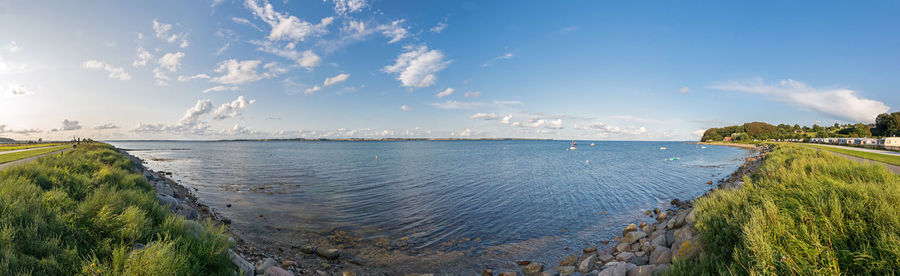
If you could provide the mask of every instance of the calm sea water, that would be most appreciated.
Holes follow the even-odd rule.
[[[485,267],[513,267],[512,261],[526,259],[554,263],[566,255],[613,238],[626,224],[652,220],[642,215],[644,211],[666,206],[673,198],[687,199],[700,195],[711,188],[706,182],[719,180],[734,171],[751,152],[738,148],[693,145],[680,142],[596,142],[595,148],[580,140],[577,151],[569,151],[570,141],[430,141],[374,142],[211,142],[113,141],[112,144],[146,160],[150,169],[172,171],[176,180],[193,189],[200,200],[233,221],[232,227],[261,245],[286,248],[307,244],[338,247],[367,263],[413,271],[479,271]]]

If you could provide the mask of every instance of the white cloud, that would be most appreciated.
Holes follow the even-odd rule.
[[[243,18],[236,17],[232,17],[231,20],[236,23],[249,26],[259,31],[263,32],[264,30],[259,27],[247,19]]]
[[[65,119],[62,123],[62,127],[61,128],[52,130],[53,131],[67,131],[78,130],[82,128],[82,127],[77,120],[71,120]]]
[[[111,123],[105,123],[107,124],[99,125],[94,127],[95,130],[104,130],[113,129],[117,129],[120,127],[116,125]]]
[[[215,72],[223,74],[223,75],[211,78],[211,82],[223,84],[238,85],[249,83],[263,79],[275,77],[275,74],[270,72],[258,73],[257,70],[262,61],[258,60],[252,60],[238,61],[234,59],[230,59],[219,63],[219,64]]]
[[[12,84],[14,85],[9,85],[9,90],[12,96],[20,96],[28,94],[31,94],[31,91],[27,89],[24,85],[20,84]]]
[[[702,138],[703,135],[707,129],[698,129],[692,132],[692,134],[693,138],[698,139]]]
[[[803,110],[818,112],[832,117],[849,121],[872,123],[877,115],[889,111],[890,107],[879,101],[862,98],[854,90],[837,88],[833,89],[819,89],[811,87],[804,83],[790,79],[783,80],[776,84],[767,84],[761,78],[749,81],[740,82],[734,81],[716,84],[710,88],[728,91],[736,91],[757,94],[766,96],[773,100],[785,103]]]
[[[564,128],[562,119],[554,119],[556,120],[549,119],[532,118],[509,124],[512,126],[531,128],[561,129]]]
[[[212,1],[210,5],[211,9],[212,8],[222,3],[225,0],[212,0]]]
[[[133,62],[133,67],[141,67],[145,66],[148,62],[152,60],[153,56],[151,53],[142,47],[138,47],[137,50],[137,56],[135,60]]]
[[[254,131],[253,131],[246,127],[235,124],[232,128],[221,131],[219,134],[226,135],[240,135],[255,134],[258,132]]]
[[[306,37],[322,35],[328,32],[327,28],[333,21],[334,17],[328,17],[321,19],[320,23],[315,25],[288,14],[276,12],[271,4],[266,0],[246,0],[244,6],[250,10],[255,16],[271,26],[272,30],[267,38],[274,41],[279,40],[284,40],[305,41]]]
[[[413,46],[408,46],[404,47],[405,51],[396,58],[395,64],[383,67],[384,72],[397,74],[397,79],[401,82],[402,86],[412,88],[433,86],[437,79],[436,73],[444,69],[450,62],[445,60],[442,52],[438,50],[429,50],[426,46],[422,45],[417,47]]]
[[[42,130],[38,129],[22,129],[20,130],[6,129],[6,125],[0,125],[0,133],[11,133],[20,134],[28,136],[30,134],[43,132]]]
[[[464,97],[472,98],[476,98],[480,97],[481,93],[480,91],[470,92],[472,91],[464,93]]]
[[[235,91],[239,89],[239,87],[235,86],[216,86],[209,88],[202,91],[204,93],[214,92],[229,91]]]
[[[327,87],[332,85],[335,84],[346,81],[349,77],[350,75],[348,74],[342,73],[340,74],[330,78],[326,78],[324,82],[324,87]]]
[[[169,72],[176,72],[180,68],[181,64],[181,58],[183,58],[185,54],[181,52],[175,53],[167,53],[157,61],[158,64],[161,69],[165,69]]]
[[[97,60],[89,60],[82,63],[82,68],[89,69],[98,69],[107,71],[109,73],[108,77],[113,79],[117,79],[123,81],[130,80],[130,75],[124,71],[124,69],[120,67],[115,67]]]
[[[406,105],[401,105],[400,109],[403,111],[411,111],[412,109],[412,108]]]
[[[256,100],[246,100],[243,96],[239,96],[236,100],[222,105],[214,111],[214,120],[221,120],[229,118],[233,118],[239,116],[242,111],[247,108],[251,104],[255,103]]]
[[[684,86],[680,89],[680,93],[684,94],[689,93],[690,89],[688,86]]]
[[[449,26],[448,25],[448,24],[444,22],[440,22],[435,26],[430,29],[431,32],[440,33]]]
[[[220,55],[226,51],[231,45],[230,41],[229,43],[224,44],[223,46],[216,50],[215,54],[218,55]]]
[[[599,134],[604,135],[612,134],[627,135],[638,135],[645,134],[649,131],[644,127],[632,127],[624,129],[608,125],[601,122],[592,122],[585,128],[588,129],[596,130]]]
[[[165,41],[169,43],[174,43],[181,39],[180,48],[185,48],[190,44],[187,40],[187,34],[183,33],[171,33],[173,26],[172,24],[167,24],[159,22],[156,18],[152,20],[154,30],[156,37]]]
[[[211,100],[208,99],[204,100],[198,100],[194,106],[188,109],[178,123],[185,125],[192,125],[196,124],[199,120],[200,116],[206,114],[210,112],[213,106]]]
[[[289,43],[283,47],[279,47],[269,41],[250,41],[250,43],[258,46],[257,50],[275,55],[292,60],[302,67],[309,69],[318,66],[322,59],[311,50],[301,51],[295,50],[295,43]]]
[[[506,53],[506,54],[499,56],[495,57],[488,61],[483,64],[482,67],[487,67],[491,66],[497,62],[501,60],[504,60],[509,59],[514,57],[514,54],[512,53]]]
[[[335,13],[340,15],[344,15],[360,11],[369,4],[365,0],[334,0],[335,5],[334,8]]]
[[[305,89],[304,91],[305,95],[311,95],[314,93],[319,91],[323,89],[324,88],[318,85],[314,85],[313,87]]]
[[[471,129],[466,129],[460,133],[459,136],[463,137],[467,137],[472,136],[473,132]]]
[[[435,93],[435,97],[440,98],[451,95],[455,90],[452,88],[448,88],[444,90],[436,94]]]
[[[471,116],[470,115],[470,119],[474,119],[473,120],[477,119],[490,120],[494,120],[498,119],[498,117],[495,112],[494,114],[493,112],[491,113],[476,113]]]
[[[406,21],[402,19],[400,20],[396,20],[391,23],[391,25],[384,25],[380,28],[383,29],[382,34],[392,39],[387,44],[391,44],[399,41],[407,37],[408,31],[400,25]]]
[[[5,50],[11,54],[14,54],[21,50],[16,41],[12,41],[9,43],[1,49]]]
[[[512,122],[510,122],[513,117],[512,115],[505,115],[500,121],[500,123],[509,125]]]
[[[446,102],[432,103],[431,105],[437,108],[442,109],[470,109],[488,107],[495,107],[502,108],[515,105],[521,105],[524,103],[517,101],[499,101],[489,102],[462,102],[451,100],[444,101]]]
[[[179,76],[177,80],[183,82],[196,79],[210,79],[210,76],[206,74],[203,73],[192,76]]]

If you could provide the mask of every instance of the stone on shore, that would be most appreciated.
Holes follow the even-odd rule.
[[[293,273],[283,269],[277,266],[272,266],[267,269],[263,275],[266,276],[293,276]]]
[[[480,274],[483,276],[493,276],[493,270],[491,269],[486,269]]]
[[[659,235],[655,238],[651,240],[650,244],[651,248],[662,247],[669,247],[666,240],[666,236],[664,233]]]
[[[623,252],[616,256],[616,260],[620,262],[627,262],[632,258],[634,257],[634,254],[631,252]]]
[[[577,269],[575,266],[561,266],[555,269],[562,275],[569,275],[575,273]]]
[[[585,273],[591,270],[596,261],[596,254],[590,254],[590,255],[579,263],[578,267],[578,271],[582,273]]]
[[[654,249],[652,254],[650,256],[650,264],[660,264],[672,262],[671,261],[672,256],[670,248],[659,246]]]
[[[595,247],[591,247],[583,249],[583,253],[588,254],[588,253],[592,253],[597,251],[597,248]]]
[[[630,244],[624,242],[619,244],[616,247],[616,251],[621,252],[625,252],[629,250],[630,248]]]
[[[178,206],[178,209],[177,214],[183,216],[188,219],[193,220],[197,219],[199,216],[199,212],[189,204],[185,203],[183,203]]]
[[[693,235],[692,231],[691,231],[690,227],[683,227],[685,228],[681,228],[674,231],[674,245],[680,245],[686,241],[692,239]]]
[[[623,243],[631,244],[647,236],[647,233],[646,233],[642,231],[634,231],[626,234],[623,238]]]
[[[628,276],[648,276],[652,275],[652,271],[654,267],[654,265],[641,265],[628,270],[626,274]]]
[[[275,260],[272,258],[265,258],[264,260],[257,263],[255,269],[256,274],[263,275],[267,270],[269,268],[275,265]]]
[[[166,206],[171,210],[178,206],[178,202],[175,198],[165,194],[157,194],[157,199],[160,203],[162,205]]]
[[[238,275],[243,276],[250,276],[254,275],[255,268],[252,264],[242,257],[236,254],[233,250],[229,249],[228,251],[229,257],[232,261],[238,268],[239,272]]]
[[[703,247],[703,245],[698,236],[691,239],[685,241],[680,244],[675,244],[678,246],[677,250],[673,250],[672,257],[672,262],[680,260],[689,259],[699,255]]]
[[[635,265],[630,263],[623,263],[619,262],[614,269],[611,275],[626,275],[627,272],[632,269],[638,266]]]
[[[694,224],[696,209],[691,209],[685,217],[685,220],[686,224],[691,225],[693,225]]]
[[[561,261],[560,262],[560,266],[574,266],[578,262],[578,258],[574,254],[570,254]]]
[[[611,261],[615,260],[615,257],[608,253],[602,253],[604,254],[600,254],[598,257],[599,260],[605,263],[611,262]]]
[[[650,259],[646,256],[637,256],[628,261],[630,262],[628,263],[632,263],[636,265],[640,266],[648,264],[649,261],[647,260]]]
[[[657,218],[658,221],[662,221],[667,219],[667,213],[665,212],[661,212]]]
[[[322,257],[326,259],[333,260],[338,258],[340,254],[338,250],[336,249],[326,249],[328,250],[318,251],[316,252],[318,256]]]
[[[630,232],[636,231],[638,230],[637,225],[633,224],[629,224],[623,231],[623,236]]]
[[[343,271],[342,274],[342,276],[356,276],[354,275],[356,274],[351,271]]]
[[[657,275],[662,274],[662,273],[670,268],[670,264],[666,263],[664,264],[659,264],[655,266],[652,272],[653,275]]]
[[[517,276],[517,273],[515,272],[502,272],[498,274],[500,275],[498,276]]]
[[[281,264],[282,267],[290,268],[291,267],[296,267],[298,264],[296,262],[289,260],[283,260]]]
[[[313,254],[317,251],[312,247],[313,246],[307,245],[300,248],[300,251],[306,254]]]
[[[530,263],[523,268],[523,273],[527,275],[532,274],[538,273],[543,271],[543,265],[539,263]]]
[[[674,234],[674,230],[667,230],[666,233],[666,237],[667,247],[672,247],[675,241]]]

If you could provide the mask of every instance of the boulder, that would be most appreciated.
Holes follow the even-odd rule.
[[[561,266],[557,268],[556,267],[556,271],[560,273],[560,275],[570,275],[576,272],[577,268],[574,266]]]
[[[647,233],[646,233],[642,231],[633,231],[626,234],[625,235],[622,240],[623,243],[630,244],[635,242],[647,236]]]
[[[265,271],[264,276],[293,276],[293,273],[283,269],[277,266],[271,266]]]
[[[185,203],[183,203],[178,206],[177,210],[177,214],[181,215],[190,220],[196,220],[199,216],[199,212],[189,204]]]
[[[342,276],[357,276],[351,271],[343,271],[342,274]]]
[[[561,261],[560,262],[560,266],[574,266],[578,262],[578,258],[574,254],[570,254]]]
[[[627,262],[632,258],[634,257],[634,254],[630,252],[624,252],[617,255],[616,260],[620,262]]]
[[[486,269],[480,274],[483,276],[493,276],[493,270],[491,269]]]
[[[653,275],[659,275],[663,273],[670,268],[670,264],[666,263],[667,264],[659,264],[655,266],[652,272]]]
[[[630,248],[630,244],[624,242],[619,244],[616,247],[616,251],[619,252],[624,252],[629,250]]]
[[[695,224],[694,223],[694,219],[696,211],[695,210],[697,209],[691,209],[691,211],[685,216],[685,220],[686,224],[691,225]]]
[[[517,273],[515,272],[501,272],[500,271],[499,276],[517,276]]]
[[[606,253],[602,253],[604,254],[600,254],[598,257],[599,260],[605,263],[615,260],[615,257],[610,254]]]
[[[229,257],[234,264],[238,267],[238,275],[243,276],[253,276],[255,271],[255,267],[249,262],[245,259],[236,254],[232,249],[228,249],[228,253]]]
[[[539,263],[530,263],[523,268],[523,273],[527,275],[532,274],[538,273],[543,271],[543,265]]]
[[[691,227],[684,227],[674,231],[674,245],[679,245],[689,240],[693,237],[693,234],[690,228]]]
[[[170,210],[174,210],[178,205],[178,200],[171,196],[164,194],[157,194],[157,199],[161,205],[167,206]]]
[[[623,263],[619,262],[616,266],[612,272],[612,275],[626,275],[627,272],[637,266],[631,263]]]
[[[597,251],[597,248],[595,247],[591,247],[583,249],[583,253],[588,254],[588,253],[592,253]]]
[[[619,262],[614,261],[604,264],[601,268],[601,273],[605,270],[609,268],[612,268],[619,264],[617,263]]]
[[[255,269],[256,274],[263,275],[268,269],[269,268],[275,265],[275,260],[271,258],[265,258],[264,260],[260,261],[256,264]]]
[[[674,229],[675,228],[679,228],[685,225],[686,223],[685,219],[689,210],[683,210],[679,211],[675,219]]]
[[[554,270],[550,271],[544,271],[538,274],[540,276],[558,276],[559,274],[559,272]]]
[[[629,224],[623,231],[623,236],[630,232],[637,231],[637,225],[633,224]]]
[[[703,246],[702,242],[700,241],[699,237],[694,237],[691,239],[683,242],[672,247],[677,246],[677,250],[673,250],[672,255],[672,262],[680,260],[689,259],[698,256],[702,250]]]
[[[666,236],[663,234],[662,234],[653,239],[650,243],[650,247],[652,248],[661,247],[669,247],[666,240]]]
[[[316,252],[318,256],[319,256],[326,259],[332,260],[336,259],[340,256],[340,252],[336,249],[328,249],[326,250],[321,250]]]
[[[582,273],[585,273],[591,270],[597,259],[596,255],[594,254],[590,254],[590,255],[579,263],[578,267],[578,271]]]
[[[317,251],[312,247],[313,246],[307,245],[300,248],[300,251],[306,254],[313,254]]]
[[[637,256],[628,261],[628,262],[636,265],[639,266],[645,265],[649,263],[649,258],[646,256]]]
[[[284,260],[281,262],[281,266],[284,267],[288,268],[292,267],[296,267],[298,265],[296,262],[289,260]]]
[[[633,268],[627,271],[627,276],[651,276],[653,270],[655,266],[653,265],[642,265]]]
[[[655,248],[650,256],[649,260],[651,264],[659,264],[670,263],[672,256],[671,251],[668,247],[660,246]]]
[[[655,230],[655,227],[652,225],[648,225],[650,224],[643,226],[641,230],[649,235],[651,233]]]
[[[658,215],[657,219],[658,221],[662,221],[667,219],[667,212],[662,212]]]
[[[666,233],[666,237],[667,247],[672,247],[674,243],[675,239],[674,238],[674,230],[667,230]]]

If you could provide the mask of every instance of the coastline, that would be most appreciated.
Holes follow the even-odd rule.
[[[711,145],[718,146],[724,146],[741,148],[748,149],[758,149],[758,145],[748,144],[733,143],[715,142],[695,142],[693,143],[687,143],[690,144]]]
[[[594,275],[606,270],[627,271],[632,269],[655,270],[665,269],[669,265],[659,264],[650,264],[653,254],[645,244],[661,236],[675,236],[674,232],[692,223],[692,200],[682,201],[675,199],[669,205],[656,208],[656,213],[647,210],[646,215],[656,218],[656,222],[638,227],[632,224],[619,236],[610,241],[604,241],[595,247],[585,248],[581,256],[570,255],[560,262],[559,266],[552,269],[540,263],[513,259],[510,264],[517,264],[525,275],[540,275],[544,272],[551,273],[545,275],[568,275],[568,272],[582,271]],[[244,271],[255,271],[262,275],[266,267],[278,265],[288,271],[299,274],[342,275],[354,275],[353,271],[364,274],[391,274],[396,272],[389,269],[361,263],[351,256],[344,254],[333,249],[318,250],[308,245],[294,245],[289,248],[271,248],[245,240],[241,232],[228,228],[237,245],[232,250],[232,260]],[[166,176],[172,173],[162,171],[156,172],[144,167],[145,161],[128,153],[126,149],[117,149],[124,155],[130,158],[159,193],[176,199],[176,207],[172,211],[194,219],[211,219],[216,225],[232,223],[229,219],[224,217],[198,200],[188,188]],[[728,146],[757,150],[757,154],[746,159],[744,163],[726,179],[720,180],[716,188],[740,187],[742,176],[753,172],[760,164],[765,151],[754,145],[745,145],[741,146],[729,144],[703,143],[713,145]],[[482,268],[482,275],[509,275],[489,268]],[[632,232],[642,232],[644,237],[634,238],[642,234],[629,234]],[[670,247],[681,238],[667,242]],[[621,245],[630,242],[628,248]],[[707,196],[709,191],[700,196]],[[687,233],[680,233],[683,238]],[[679,252],[675,249],[669,252]],[[659,209],[668,208],[664,211]]]

